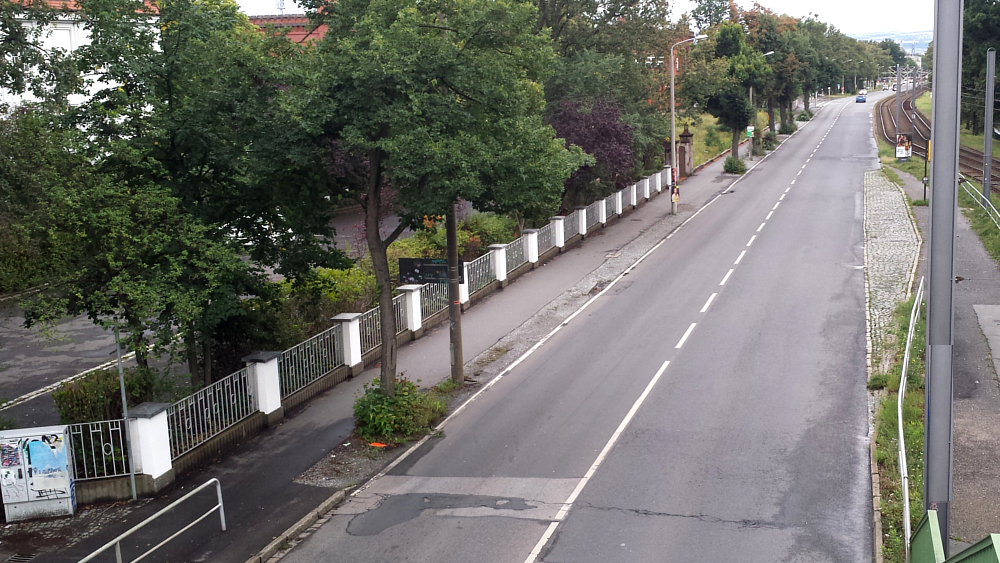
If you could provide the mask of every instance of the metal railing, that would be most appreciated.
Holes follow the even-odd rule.
[[[422,286],[420,295],[422,316],[424,320],[448,307],[448,283],[430,283]]]
[[[592,227],[598,223],[599,217],[599,206],[604,205],[603,200],[598,200],[586,207],[586,226],[589,233]]]
[[[527,262],[527,254],[525,250],[526,239],[522,236],[507,244],[505,248],[507,274]]]
[[[128,475],[130,474],[130,465],[125,433],[125,421],[121,419],[95,422],[78,423],[68,425],[70,448],[75,479],[79,481]]]
[[[554,237],[552,231],[552,222],[537,230],[537,236],[538,254],[541,255],[555,245]]]
[[[278,367],[282,398],[286,397],[310,384],[336,368],[344,364],[344,354],[340,345],[342,338],[342,325],[338,324],[306,340],[291,348],[282,352],[278,358]]]
[[[574,211],[574,212],[564,217],[563,226],[564,241],[568,241],[572,237],[580,233],[579,222],[580,216],[579,211]]]
[[[981,191],[974,186],[968,179],[961,175],[962,182],[961,185],[970,196],[975,200],[977,204],[985,210],[994,224],[1000,229],[1000,214],[989,199],[984,197]],[[984,198],[986,201],[986,206],[983,205]]]
[[[626,187],[621,190],[620,191],[622,203],[622,208],[624,209],[627,207],[631,206],[630,187]]]
[[[217,478],[212,478],[169,505],[112,540],[100,548],[79,561],[78,563],[85,563],[92,560],[98,555],[114,547],[117,563],[122,563],[121,542],[129,536],[207,487],[215,483],[217,498],[218,503],[202,515],[187,525],[130,562],[135,563],[141,560],[209,516],[215,511],[219,512],[221,531],[226,532],[226,525],[221,486]]]
[[[610,218],[616,215],[616,194],[612,194],[604,199],[605,203],[606,217]]]
[[[911,523],[909,496],[909,480],[905,447],[903,413],[903,407],[907,382],[908,368],[916,323],[919,318],[919,312],[921,305],[924,283],[924,278],[921,278],[910,315],[897,400],[898,442],[899,469],[900,473],[903,498],[903,516],[906,560],[909,561],[910,551]]]
[[[256,402],[250,380],[250,368],[244,368],[171,405],[167,410],[167,415],[171,452],[171,459],[175,459],[222,432],[256,412]]]
[[[472,294],[480,290],[490,283],[497,281],[492,259],[492,253],[489,252],[467,264],[466,268],[468,289],[469,293]]]
[[[360,319],[360,336],[361,340],[362,354],[365,354],[380,346],[382,342],[380,312],[380,307],[375,307],[363,313]],[[401,294],[393,297],[393,304],[396,326],[396,335],[406,330],[405,296]]]

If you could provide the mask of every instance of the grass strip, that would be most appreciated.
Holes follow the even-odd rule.
[[[958,188],[958,203],[963,213],[969,220],[972,228],[993,260],[1000,264],[1000,231],[990,217],[989,213],[960,184]],[[994,207],[1000,208],[1000,198],[995,194],[990,194],[990,200]],[[971,182],[977,189],[981,190],[981,182]]]
[[[914,301],[912,297],[897,306],[893,316],[895,330],[892,336],[895,348],[892,365],[888,373],[874,373],[869,383],[869,389],[882,389],[876,419],[876,460],[879,469],[884,562],[889,563],[903,563],[905,559],[902,483],[899,467],[897,401],[910,314]],[[911,526],[916,526],[922,514],[924,427],[924,384],[925,308],[922,307],[913,338],[903,409],[903,423],[909,479]]]

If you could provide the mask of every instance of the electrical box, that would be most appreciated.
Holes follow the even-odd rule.
[[[52,426],[11,430],[0,432],[0,489],[7,521],[12,522],[45,517],[73,515],[76,509],[75,485],[70,456],[68,426]]]

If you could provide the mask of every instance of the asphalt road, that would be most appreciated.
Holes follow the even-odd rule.
[[[849,101],[829,104],[815,119],[727,192],[716,199],[530,355],[448,421],[440,437],[431,438],[338,509],[333,517],[285,559],[291,563],[333,560],[370,561],[532,561],[536,556],[543,561],[869,561],[872,556],[865,348],[863,221],[863,171],[877,166],[868,117],[871,105]]]

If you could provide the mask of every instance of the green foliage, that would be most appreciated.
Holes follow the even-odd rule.
[[[802,110],[796,117],[796,121],[810,121],[813,116],[813,112],[806,110]]]
[[[789,121],[780,124],[779,129],[779,134],[790,134],[794,133],[797,129],[797,125],[793,121]]]
[[[705,30],[721,23],[730,16],[730,3],[726,0],[696,0],[696,5],[691,14],[692,19],[699,30]]]
[[[446,412],[447,406],[442,402],[419,390],[416,384],[401,376],[396,378],[395,395],[388,395],[383,391],[378,378],[364,385],[362,393],[356,398],[353,409],[357,434],[367,440],[379,439],[391,443],[398,443],[417,433],[425,430]]]
[[[724,172],[731,174],[737,174],[742,175],[748,170],[743,160],[730,156],[726,158],[724,165]]]
[[[917,199],[919,200],[914,200],[910,203],[913,207],[922,206],[929,206],[929,201],[926,199]]]
[[[477,237],[480,242],[481,249],[485,251],[492,244],[505,244],[515,239],[517,230],[517,223],[511,218],[494,214],[482,213],[474,213],[462,223],[461,228],[469,231],[471,235]]]
[[[73,382],[61,384],[52,395],[62,424],[119,419],[123,417],[119,377],[117,371],[108,369],[93,372]],[[154,370],[128,367],[125,371],[125,382],[126,396],[131,406],[155,400],[165,389],[163,380]]]
[[[774,132],[769,130],[762,136],[763,145],[764,149],[769,151],[775,149],[778,145],[778,141],[777,134]]]

